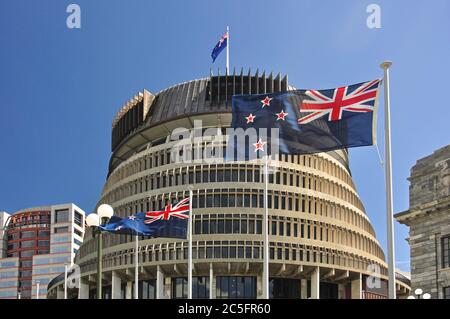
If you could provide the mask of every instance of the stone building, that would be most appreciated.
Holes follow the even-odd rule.
[[[432,298],[440,298],[450,299],[450,144],[428,156],[417,161],[416,165],[411,169],[409,202],[410,206],[409,210],[399,213],[395,217],[399,222],[410,227],[408,242],[410,246],[411,258],[411,275],[412,291],[418,288],[431,294]]]

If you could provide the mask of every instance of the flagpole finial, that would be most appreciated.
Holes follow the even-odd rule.
[[[383,69],[387,69],[391,67],[392,63],[392,61],[385,61],[379,66]]]

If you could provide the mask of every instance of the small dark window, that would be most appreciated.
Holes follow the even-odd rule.
[[[450,236],[446,236],[441,239],[442,251],[442,266],[443,268],[447,268],[450,267]]]

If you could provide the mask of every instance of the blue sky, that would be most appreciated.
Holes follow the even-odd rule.
[[[446,1],[274,1],[79,1],[10,1],[0,1],[0,210],[11,212],[27,207],[73,201],[89,212],[93,209],[105,181],[110,153],[110,134],[112,118],[123,103],[144,88],[153,92],[190,79],[208,76],[211,65],[210,52],[229,24],[231,29],[231,66],[287,73],[291,84],[299,88],[328,88],[364,81],[383,76],[379,64],[386,59],[394,61],[391,74],[393,175],[395,213],[408,209],[408,175],[415,161],[450,143],[448,126],[449,106],[444,97],[448,83],[450,47],[450,2]],[[354,180],[382,245],[386,248],[384,174],[374,146],[350,150],[351,168]],[[409,249],[405,240],[407,228],[397,224],[395,228],[398,268],[409,270]],[[66,28],[66,8],[72,2],[81,6],[81,30]],[[366,8],[371,2],[381,6],[381,29],[368,29]],[[379,109],[379,144],[383,154],[383,110]],[[225,57],[223,53],[213,66],[224,68]]]

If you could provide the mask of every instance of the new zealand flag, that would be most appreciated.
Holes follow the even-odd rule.
[[[211,53],[212,60],[213,64],[219,54],[225,49],[228,43],[228,33],[225,33],[218,42]]]
[[[252,127],[258,136],[253,138],[253,143],[248,143],[248,136],[244,145],[236,145],[236,139],[234,143],[235,152],[245,152],[246,159],[253,153],[260,155],[273,154],[275,148],[279,153],[290,154],[307,154],[361,146],[373,145],[376,141],[376,115],[381,79],[375,80],[339,88],[322,90],[296,90],[278,93],[254,95],[236,95],[232,97],[232,128],[247,130]],[[260,131],[266,131],[263,135]]]
[[[117,216],[113,216],[108,223],[100,226],[101,230],[113,233],[136,235],[143,235],[155,238],[160,237],[187,239],[187,230],[189,215],[189,198],[185,198],[173,206],[170,202],[165,206],[164,210],[158,211],[141,212],[125,218],[121,218]]]

